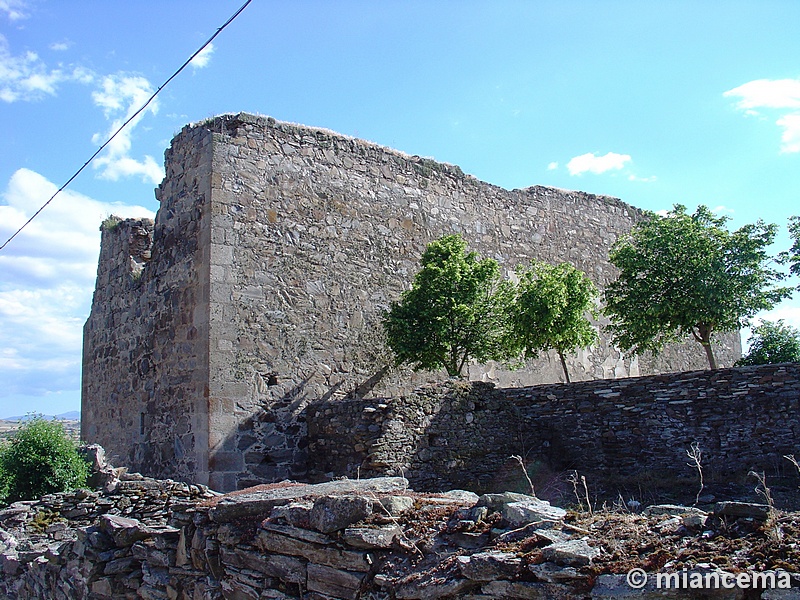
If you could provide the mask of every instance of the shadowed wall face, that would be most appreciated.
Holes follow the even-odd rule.
[[[797,453],[800,436],[800,364],[793,363],[576,383],[500,389],[484,383],[452,383],[423,387],[402,398],[318,402],[308,408],[309,462],[317,467],[311,478],[324,479],[332,474],[353,477],[403,473],[417,491],[462,488],[477,491],[529,490],[514,455],[523,456],[537,484],[546,484],[546,473],[558,478],[577,468],[591,483],[594,494],[603,491],[614,499],[618,490],[636,495],[682,494],[678,501],[692,502],[698,489],[697,474],[686,454],[696,442],[703,453],[702,465],[707,483],[746,484],[750,492],[757,482],[746,479],[749,471],[765,472],[771,482],[781,475],[791,479],[792,488],[797,485],[797,471],[783,456]]]
[[[506,273],[532,258],[572,262],[601,287],[615,275],[606,257],[611,244],[642,216],[638,210],[615,199],[540,187],[509,191],[477,180],[459,169],[325,131],[242,114],[220,117],[185,129],[174,139],[166,157],[166,178],[157,191],[161,206],[155,222],[152,257],[139,274],[136,288],[118,278],[96,296],[86,337],[84,407],[91,420],[86,426],[129,463],[152,474],[207,481],[215,489],[228,490],[259,482],[306,477],[305,408],[310,401],[344,395],[376,373],[388,358],[380,336],[380,313],[409,286],[426,243],[445,234],[462,233],[472,250],[498,260]],[[699,346],[669,350],[658,362],[621,356],[604,337],[597,346],[568,359],[573,380],[615,377],[702,367],[704,359]],[[546,356],[513,373],[493,364],[471,367],[470,378],[509,387],[562,380],[558,361]],[[140,375],[124,353],[110,362],[100,358],[116,344],[148,348],[155,371]],[[374,392],[386,396],[409,390],[433,377],[402,371],[385,377]],[[730,364],[738,355],[737,340],[725,337],[719,363]],[[138,419],[146,422],[132,455],[130,427],[140,430]],[[105,267],[102,257],[98,273],[98,290]]]

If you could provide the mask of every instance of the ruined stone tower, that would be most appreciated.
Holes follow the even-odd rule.
[[[477,180],[450,166],[321,130],[239,113],[184,127],[166,152],[166,177],[157,190],[160,207],[155,222],[130,220],[104,225],[95,299],[84,332],[82,436],[142,473],[205,483],[221,491],[261,482],[304,477],[304,409],[309,402],[352,391],[380,369],[379,315],[411,282],[426,243],[445,234],[460,232],[473,250],[496,259],[507,272],[532,258],[572,262],[602,287],[615,275],[607,260],[609,246],[642,216],[638,210],[616,199],[541,187],[509,191]],[[605,340],[569,360],[574,379],[608,378],[705,366],[700,345],[666,353],[656,362],[621,357]],[[471,366],[470,376],[506,386],[560,381],[559,362],[546,357],[512,373],[495,365]],[[403,372],[388,375],[373,392],[382,395],[404,391],[432,375]],[[740,349],[732,336],[719,351],[721,364],[730,364]]]

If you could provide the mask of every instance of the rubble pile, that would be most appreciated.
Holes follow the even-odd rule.
[[[684,590],[654,589],[654,577],[640,589],[632,588],[625,576],[629,572],[739,573],[754,569],[779,573],[789,589],[761,590],[718,590],[714,598],[799,599],[800,515],[779,513],[770,506],[744,503],[718,503],[710,513],[691,507],[660,505],[637,511],[576,512],[563,510],[531,495],[512,493],[476,495],[469,492],[415,493],[404,478],[394,477],[309,484],[283,482],[220,495],[201,486],[155,480],[119,470],[108,473],[101,491],[79,490],[14,504],[0,512],[0,594],[7,598],[188,600],[337,599],[408,599],[467,598],[473,600],[551,598],[637,599],[699,597]]]

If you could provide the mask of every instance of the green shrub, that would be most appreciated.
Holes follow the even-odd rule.
[[[46,420],[41,416],[34,416],[17,431],[8,443],[0,449],[0,501],[7,503],[23,500],[37,499],[46,494],[70,490],[85,485],[90,466],[78,454],[76,445],[68,436],[60,421]]]
[[[748,354],[742,357],[735,365],[742,366],[774,364],[789,362],[800,362],[800,330],[786,324],[781,319],[776,322],[765,321],[752,329],[752,334],[748,340],[749,344]]]
[[[113,230],[122,222],[121,218],[114,215],[110,215],[105,218],[101,224],[100,229],[102,231],[109,231]]]
[[[57,513],[47,509],[45,509],[36,513],[36,514],[32,520],[27,526],[36,533],[45,533],[49,527],[55,523],[67,521]]]

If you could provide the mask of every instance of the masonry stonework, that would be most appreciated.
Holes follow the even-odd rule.
[[[402,473],[416,490],[466,489],[483,492],[512,489],[529,491],[515,455],[522,456],[540,493],[553,494],[559,482],[567,503],[574,494],[564,475],[576,469],[592,483],[592,493],[614,500],[619,493],[691,503],[697,488],[697,473],[686,456],[694,443],[700,447],[706,485],[752,489],[755,484],[748,472],[765,473],[773,484],[779,477],[798,475],[784,456],[798,454],[800,434],[800,363],[652,375],[643,377],[499,389],[484,382],[452,382],[421,387],[403,397],[316,402],[308,411],[310,463],[317,467],[311,478],[323,480],[332,474],[354,478]]]
[[[222,116],[181,130],[166,153],[166,177],[156,192],[161,204],[153,227],[150,257],[131,260],[149,223],[128,220],[104,231],[94,303],[84,331],[83,435],[144,474],[197,481],[223,491],[285,478],[303,479],[308,473],[305,413],[308,402],[346,395],[378,373],[386,356],[380,342],[379,314],[409,286],[425,244],[445,234],[462,233],[473,251],[497,259],[507,274],[529,259],[572,262],[602,288],[615,276],[607,257],[611,244],[643,216],[640,211],[616,199],[537,186],[512,192],[480,181],[454,167],[325,131],[243,114]],[[701,368],[705,359],[698,344],[672,348],[656,360],[622,356],[603,336],[598,345],[567,360],[574,381]],[[513,372],[494,364],[470,366],[470,378],[506,387],[560,381],[560,364],[549,355]],[[385,376],[373,393],[388,396],[411,389],[433,377],[401,371]],[[719,363],[728,366],[740,353],[737,335],[720,339]]]

